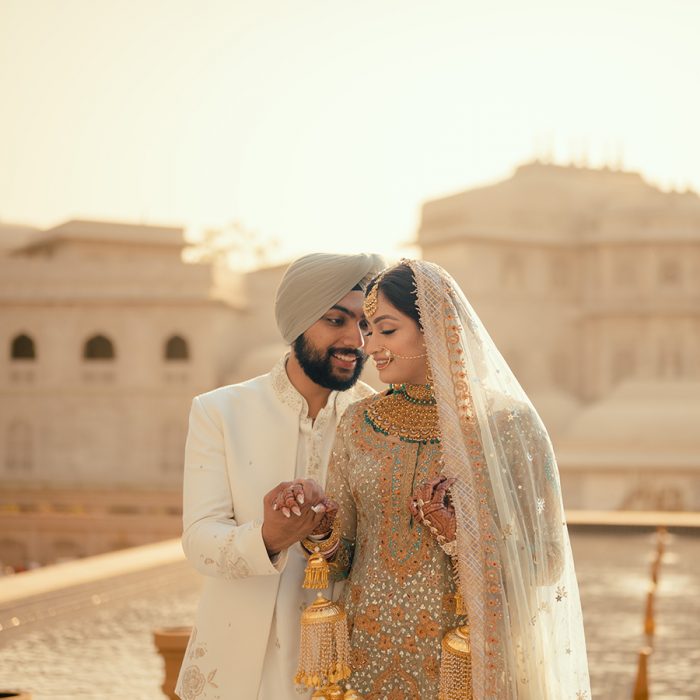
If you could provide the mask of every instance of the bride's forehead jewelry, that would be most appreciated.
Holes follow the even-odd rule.
[[[382,279],[388,272],[403,265],[409,265],[412,261],[408,259],[402,258],[399,262],[394,265],[383,270],[376,278],[375,284],[366,296],[363,305],[363,309],[366,317],[371,318],[376,313],[379,288]]]
[[[377,309],[379,285],[386,272],[385,270],[377,277],[374,285],[365,297],[363,304],[363,309],[366,317],[370,318],[375,315]]]

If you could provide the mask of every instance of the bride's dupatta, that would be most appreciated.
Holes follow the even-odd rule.
[[[457,552],[460,589],[468,611],[472,659],[474,700],[590,700],[588,669],[579,595],[562,503],[557,466],[549,437],[538,415],[456,282],[440,266],[424,261],[407,261],[414,273],[418,306],[438,406],[445,475],[458,479],[451,490],[457,518]]]

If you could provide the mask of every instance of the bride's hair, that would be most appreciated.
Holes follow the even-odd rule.
[[[416,287],[414,273],[408,264],[401,263],[381,273],[371,280],[367,287],[366,295],[378,284],[378,289],[395,308],[415,321],[422,330],[417,304]]]

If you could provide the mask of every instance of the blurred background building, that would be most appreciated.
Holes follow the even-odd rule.
[[[235,275],[216,264],[183,263],[184,233],[178,228],[91,221],[70,221],[46,231],[0,224],[0,560],[14,570],[178,536],[182,461],[190,400],[197,393],[267,371],[284,350],[272,316],[273,295],[285,265]],[[636,173],[531,162],[520,167],[508,180],[425,203],[416,240],[423,257],[441,264],[456,277],[545,420],[558,451],[566,507],[587,510],[700,510],[700,435],[695,428],[700,412],[700,199],[694,192],[661,192]]]

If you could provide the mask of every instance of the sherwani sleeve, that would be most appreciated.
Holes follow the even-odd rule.
[[[349,479],[349,472],[351,465],[351,459],[349,450],[347,425],[349,424],[349,416],[346,412],[339,425],[329,464],[329,469],[326,490],[328,496],[337,502],[339,507],[333,529],[339,533],[340,541],[337,553],[329,563],[333,580],[338,581],[348,577],[352,561],[355,547],[357,518],[355,501],[351,489]]]
[[[222,427],[207,412],[200,398],[193,399],[189,421],[189,429],[186,443],[183,492],[183,549],[188,560],[201,574],[231,580],[266,575],[279,575],[286,565],[287,551],[282,552],[273,563],[268,555],[262,536],[262,520],[238,523],[233,510],[233,501],[228,476]]]

